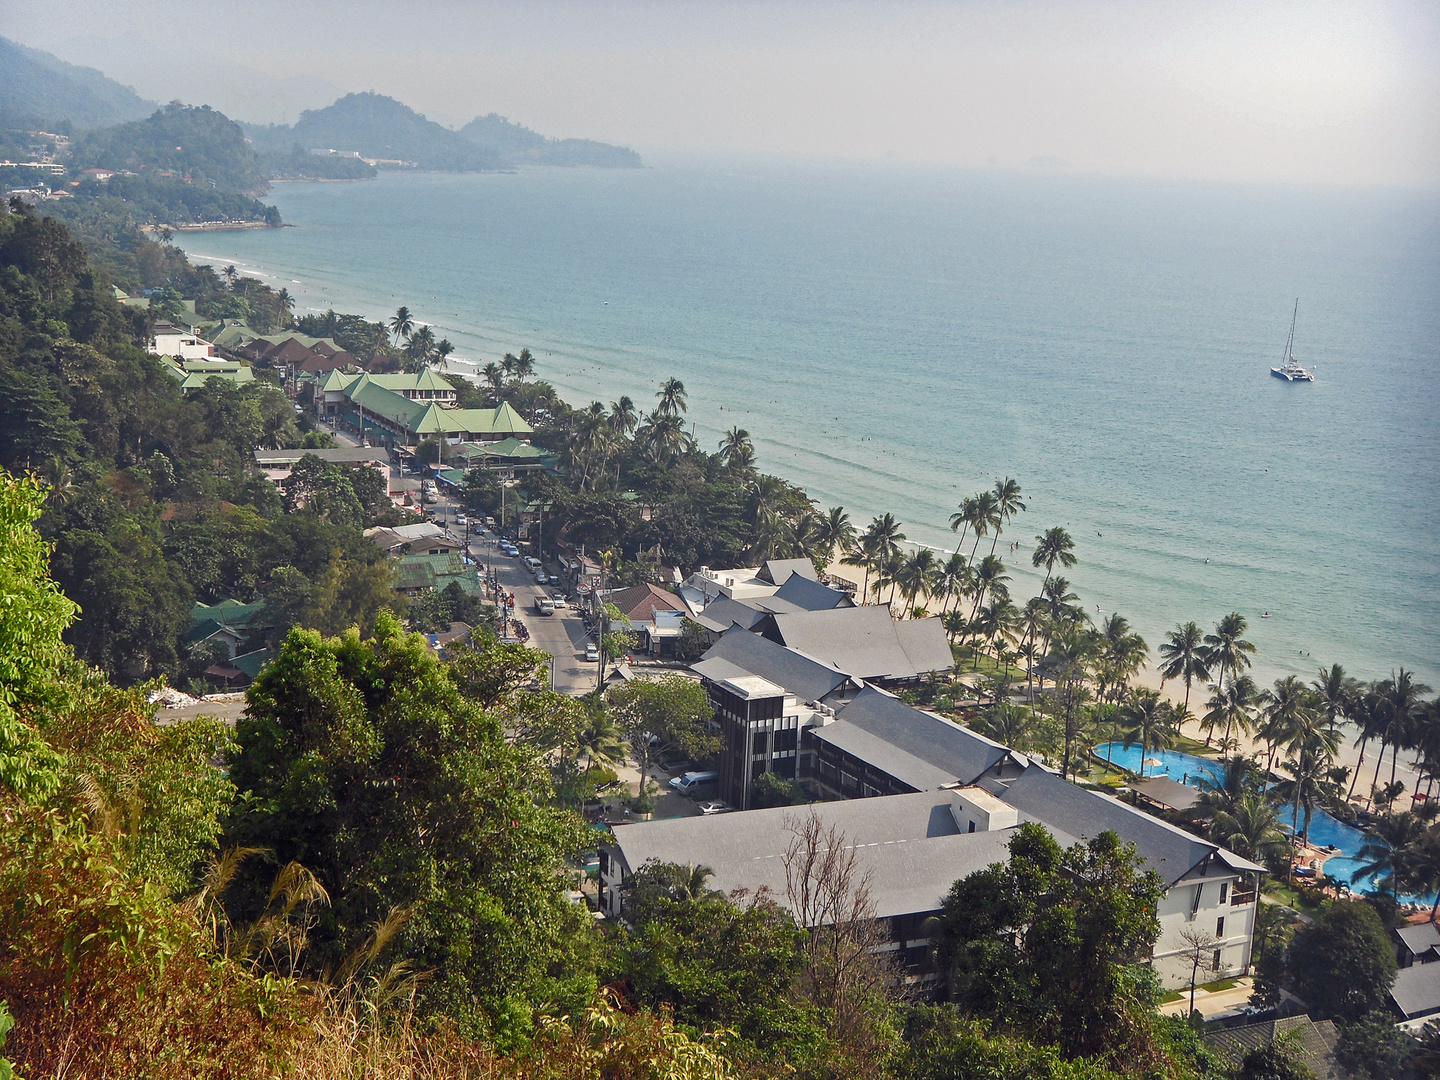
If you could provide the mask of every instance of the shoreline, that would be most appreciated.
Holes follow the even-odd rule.
[[[1268,686],[1272,679],[1295,673],[1309,683],[1321,657],[1340,660],[1355,675],[1367,678],[1387,676],[1392,661],[1373,648],[1351,653],[1346,634],[1335,634],[1339,641],[1322,640],[1314,649],[1316,660],[1297,653],[1291,639],[1304,632],[1293,615],[1287,619],[1282,604],[1272,627],[1289,624],[1278,641],[1261,629],[1259,601],[1268,600],[1270,608],[1277,609],[1276,599],[1263,594],[1231,605],[1216,590],[1229,579],[1216,577],[1199,592],[1208,573],[1210,547],[1169,549],[1182,568],[1180,587],[1172,599],[1155,595],[1154,574],[1148,578],[1128,568],[1126,541],[1115,547],[1110,526],[1101,524],[1106,538],[1097,549],[1094,529],[1086,533],[1084,518],[1072,528],[1086,549],[1081,555],[1084,567],[1095,567],[1095,574],[1073,574],[1083,579],[1074,588],[1085,597],[1087,610],[1096,618],[1094,600],[1102,602],[1104,615],[1115,609],[1125,613],[1154,649],[1176,622],[1195,618],[1207,631],[1215,618],[1236,606],[1244,610],[1258,636],[1261,653],[1256,659],[1257,681]],[[539,373],[554,383],[563,397],[575,403],[625,393],[635,396],[634,382],[637,375],[631,354],[643,353],[640,372],[647,375],[656,362],[640,347],[611,354],[596,350],[589,338],[566,339],[561,327],[554,338],[542,336],[535,327],[544,320],[540,311],[529,324],[481,312],[458,316],[466,308],[451,305],[443,295],[435,319],[465,351],[477,357],[505,350],[505,342],[525,341],[552,370]],[[826,471],[827,455],[823,453],[814,461],[789,444],[795,439],[754,416],[739,401],[728,412],[722,405],[718,420],[714,411],[715,389],[711,386],[708,394],[696,401],[691,414],[698,414],[701,428],[710,427],[720,431],[734,423],[751,427],[766,470],[800,484],[824,505],[838,503],[863,509],[852,509],[862,526],[870,512],[862,508],[883,498],[863,482],[857,495],[851,484],[852,475],[880,469],[886,482],[895,463],[888,457],[869,458],[864,448],[842,458],[834,470]],[[326,270],[305,257],[309,243],[290,256],[289,237],[271,248],[269,240],[237,242],[235,251],[219,256],[195,256],[197,263],[221,258],[244,259],[258,267],[273,266],[276,259],[302,269],[270,273],[273,279],[286,282],[304,306],[316,311],[332,306],[339,310],[379,312],[390,289],[363,278],[353,279],[343,271]],[[893,509],[909,523],[905,528],[925,546],[945,551],[955,543],[948,535],[942,540],[931,534],[943,526],[948,484],[928,487],[927,507],[916,508],[917,492],[912,484],[899,494],[901,505]],[[1005,557],[1008,571],[1016,576],[1012,586],[1017,596],[1033,594],[1044,574],[1032,574],[1029,557],[1033,550],[1030,534],[1046,523],[1022,521],[1002,535],[998,554]],[[328,207],[341,198],[340,208],[361,197],[360,190],[329,196],[315,195]],[[1054,513],[1055,520],[1069,525],[1070,508],[1062,507]],[[833,566],[832,571],[858,582],[860,574]],[[707,448],[715,433],[703,430],[699,433],[701,445]],[[1006,546],[1013,537],[1022,543],[1017,553],[1006,552]],[[1140,678],[1159,688],[1159,677],[1147,672]],[[1230,561],[1221,553],[1214,560],[1231,571]],[[308,299],[296,278],[308,277]],[[1186,598],[1200,595],[1203,603],[1197,607]],[[981,545],[982,556],[989,547],[989,537]],[[1169,611],[1169,618],[1152,617]],[[967,555],[971,545],[968,541],[963,546]],[[1094,513],[1104,514],[1103,503]],[[1130,546],[1144,549],[1143,541]],[[677,362],[687,372],[683,358]],[[1172,687],[1164,687],[1169,699]],[[1418,664],[1423,678],[1425,665]],[[1035,509],[1025,517],[1035,518]],[[462,368],[468,376],[473,368]]]

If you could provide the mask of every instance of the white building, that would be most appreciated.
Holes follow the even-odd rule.
[[[213,344],[169,323],[162,322],[155,325],[148,349],[152,355],[171,357],[183,360],[202,360],[215,357],[216,350]]]

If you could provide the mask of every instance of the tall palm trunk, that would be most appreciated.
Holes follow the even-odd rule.
[[[1357,783],[1365,758],[1365,749],[1368,742],[1368,736],[1363,736],[1359,745],[1360,754],[1355,769],[1350,787],[1347,793],[1347,802],[1352,800],[1355,787]]]
[[[1378,777],[1380,769],[1383,764],[1383,759],[1385,755],[1386,745],[1386,740],[1382,735],[1381,746],[1381,750],[1377,760],[1375,772],[1372,778],[1372,797],[1367,800],[1367,807],[1373,807],[1373,794],[1374,790],[1378,785]]]

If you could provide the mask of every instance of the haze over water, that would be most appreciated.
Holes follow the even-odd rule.
[[[385,318],[402,302],[480,364],[528,344],[539,370],[575,406],[627,394],[648,409],[659,381],[673,373],[685,382],[697,439],[709,451],[732,424],[751,432],[761,467],[802,485],[822,507],[843,504],[860,528],[877,512],[895,512],[910,540],[953,549],[948,518],[959,499],[1007,475],[1019,480],[1029,507],[1000,538],[1017,604],[1034,594],[1040,579],[1028,566],[1035,533],[1061,523],[1075,536],[1080,564],[1067,574],[1094,617],[1120,610],[1154,646],[1180,620],[1209,626],[1232,608],[1249,617],[1259,677],[1313,671],[1335,661],[1366,680],[1402,664],[1440,687],[1440,200],[1432,193],[1197,185],[913,168],[683,160],[639,171],[529,170],[510,175],[383,174],[373,183],[280,185],[271,192],[291,230],[180,236],[195,259],[263,271],[297,296],[297,314],[327,308]],[[1296,354],[1319,374],[1313,386],[1274,380],[1297,296]]]

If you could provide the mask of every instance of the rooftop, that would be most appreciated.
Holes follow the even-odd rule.
[[[1390,990],[1390,997],[1396,1009],[1408,1020],[1440,1013],[1440,962],[1413,965],[1400,969]]]
[[[691,668],[701,676],[719,682],[737,673],[758,675],[783,687],[802,701],[821,702],[837,691],[854,685],[848,675],[835,669],[746,630],[733,627],[719,638]]]
[[[947,640],[939,618],[895,622],[887,605],[875,605],[773,614],[758,627],[764,635],[806,655],[839,668],[856,677],[870,679],[912,679],[925,672],[948,671],[954,665]]]

